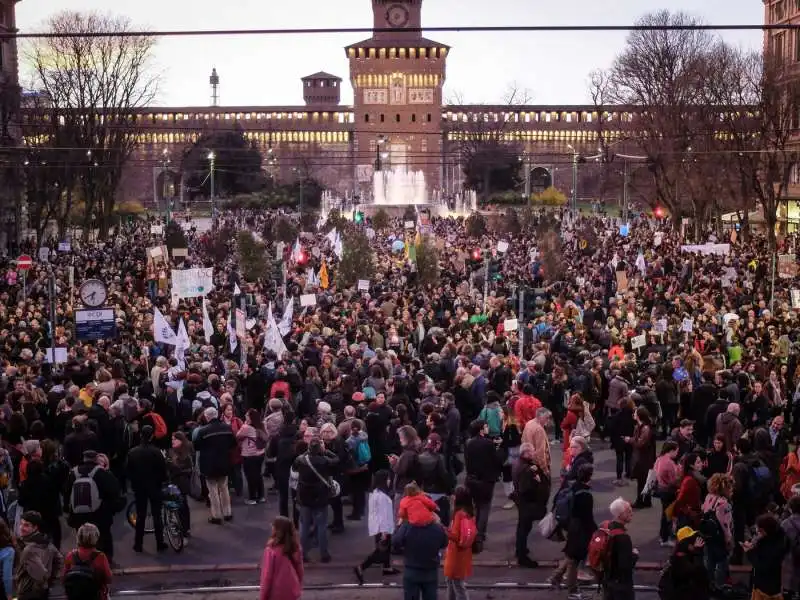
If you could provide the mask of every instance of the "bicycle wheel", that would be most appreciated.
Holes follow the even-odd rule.
[[[164,527],[168,543],[176,553],[183,551],[185,539],[179,513],[175,510],[164,508],[163,513]]]
[[[135,529],[138,516],[137,514],[135,500],[129,503],[126,512],[126,519],[130,526]],[[144,532],[149,535],[155,531],[152,518],[149,512],[146,516],[145,528]]]

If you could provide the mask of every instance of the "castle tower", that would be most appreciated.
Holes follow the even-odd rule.
[[[412,171],[423,171],[429,192],[441,187],[442,149],[441,128],[442,90],[445,79],[445,67],[449,46],[422,37],[421,0],[372,0],[374,31],[372,37],[346,47],[350,65],[350,76],[354,91],[354,151],[357,181],[363,188],[370,184],[379,151],[386,157],[380,164],[381,168],[405,167]]]
[[[340,103],[341,91],[341,78],[325,72],[319,72],[302,78],[304,100],[307,106],[312,106],[337,105]]]

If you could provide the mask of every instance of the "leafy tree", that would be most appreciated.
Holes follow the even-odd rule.
[[[390,218],[388,214],[385,209],[379,208],[374,214],[372,218],[372,224],[373,228],[377,231],[381,231],[387,228],[390,222]]]
[[[481,214],[476,212],[466,218],[465,225],[467,234],[472,237],[480,237],[486,234],[487,228],[486,220]]]
[[[340,230],[346,225],[347,221],[342,215],[338,209],[334,209],[329,212],[327,220],[324,227],[325,231],[327,232],[333,229]]]
[[[537,228],[536,237],[538,244],[538,248],[544,273],[543,279],[549,283],[554,283],[561,280],[566,268],[566,264],[563,253],[563,246],[560,234],[559,224],[555,219],[550,216],[544,216],[540,221]]]
[[[416,264],[417,280],[420,285],[425,286],[434,284],[438,281],[440,272],[438,250],[428,237],[424,235],[416,245]]]
[[[269,266],[266,254],[266,248],[263,242],[256,240],[251,231],[244,229],[237,233],[237,249],[239,264],[243,278],[247,281],[252,282],[261,279],[265,279],[269,272]]]
[[[181,167],[186,177],[186,183],[192,198],[199,194],[209,197],[211,193],[210,184],[211,160],[208,153],[214,152],[214,183],[216,196],[232,196],[238,194],[248,194],[264,189],[268,181],[262,169],[262,155],[255,145],[247,140],[240,124],[236,122],[232,130],[212,132],[199,138],[184,154]]]
[[[515,235],[521,233],[521,223],[517,211],[512,208],[508,208],[504,214],[503,223],[503,232],[511,235]]]
[[[354,286],[359,279],[372,279],[375,271],[374,253],[371,247],[370,241],[362,228],[354,228],[348,230],[344,233],[342,258],[339,264],[336,274],[337,285],[341,288]]]
[[[567,203],[567,199],[566,195],[552,186],[539,193],[532,195],[531,200],[534,204],[545,206],[563,206]]]
[[[235,240],[236,233],[232,226],[226,222],[222,227],[212,232],[207,242],[207,251],[214,264],[224,263],[231,254],[232,246]]]
[[[313,233],[317,230],[318,217],[316,213],[308,211],[304,211],[300,216],[299,223],[301,231]]]
[[[290,243],[294,242],[298,235],[297,227],[288,219],[284,217],[279,217],[272,226],[272,233],[273,239],[285,243]]]
[[[188,244],[185,233],[178,223],[174,221],[170,221],[165,228],[165,244],[170,252],[176,248],[188,248]]]

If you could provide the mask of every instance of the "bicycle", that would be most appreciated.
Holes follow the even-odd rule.
[[[162,520],[166,539],[170,546],[176,553],[182,551],[185,546],[186,537],[180,515],[183,498],[179,489],[173,484],[165,485],[162,491]],[[130,526],[135,529],[138,518],[135,499],[128,504],[126,511],[126,519]],[[151,514],[147,512],[144,530],[146,534],[154,533],[155,529]]]

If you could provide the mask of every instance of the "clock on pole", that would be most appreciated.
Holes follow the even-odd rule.
[[[86,306],[92,308],[96,308],[104,305],[108,297],[108,292],[106,284],[102,281],[98,279],[88,279],[82,283],[79,289],[79,296],[82,303]]]

